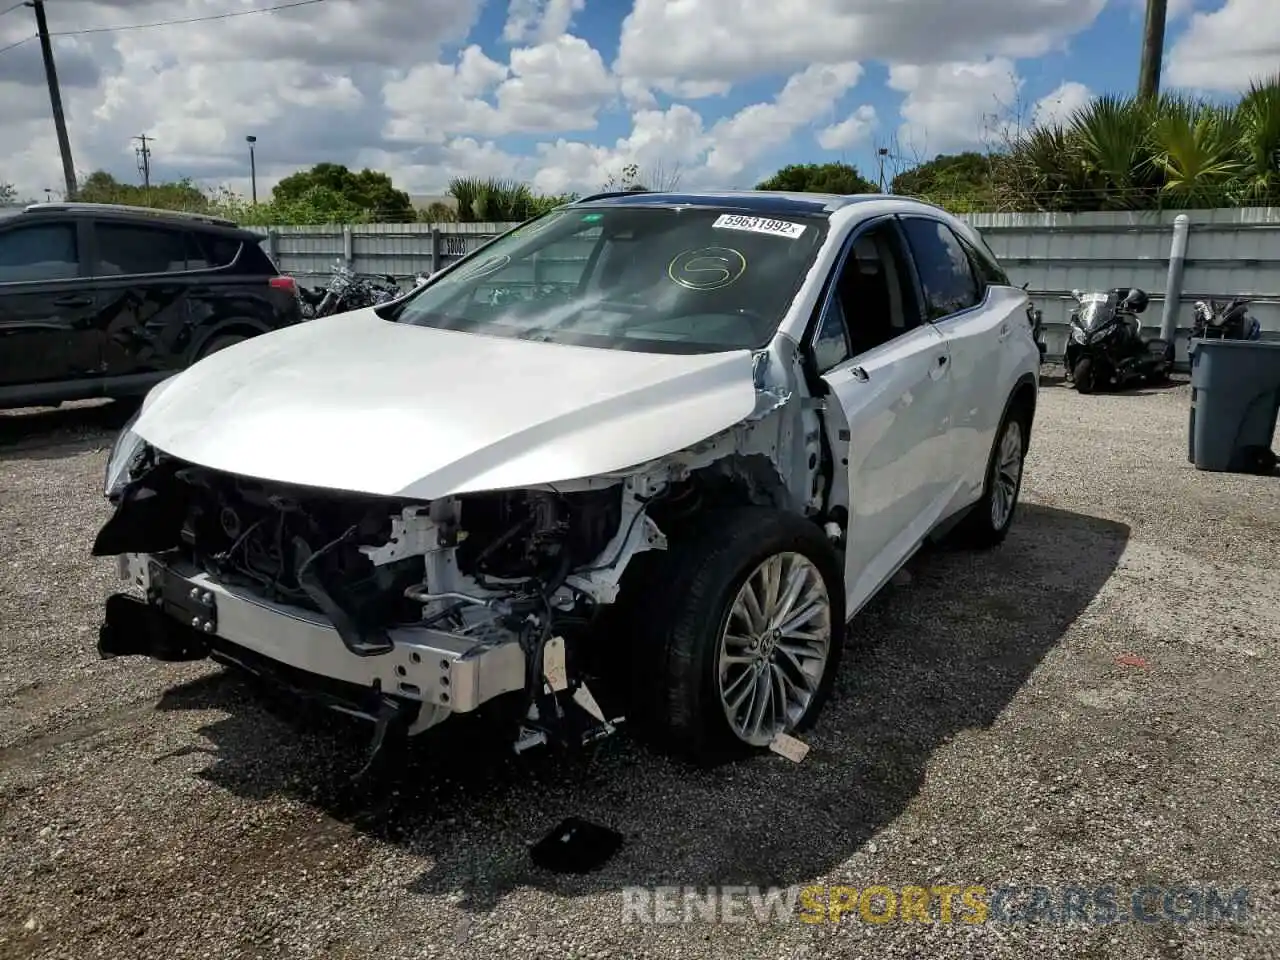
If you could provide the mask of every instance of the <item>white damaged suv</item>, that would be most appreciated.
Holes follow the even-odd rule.
[[[112,449],[105,485],[115,511],[96,537],[95,555],[116,557],[131,588],[108,599],[99,654],[216,660],[274,678],[335,708],[375,721],[375,745],[392,727],[411,735],[479,708],[506,719],[517,750],[539,742],[580,743],[612,731],[621,717],[652,739],[705,759],[766,746],[813,724],[834,681],[846,623],[927,540],[947,533],[980,547],[1001,542],[1013,519],[1037,401],[1039,359],[1029,303],[971,227],[935,207],[900,197],[766,193],[679,194],[604,194],[560,208],[499,237],[395,302],[260,336],[211,356],[154,388]]]

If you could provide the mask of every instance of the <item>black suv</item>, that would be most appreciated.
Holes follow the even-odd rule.
[[[0,407],[46,405],[73,400],[136,395],[207,355],[246,338],[302,321],[294,279],[280,274],[260,245],[262,237],[227,220],[201,215],[92,203],[40,203],[10,212],[0,211]]]

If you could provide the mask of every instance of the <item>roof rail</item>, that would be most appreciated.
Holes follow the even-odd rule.
[[[53,212],[92,212],[96,211],[125,213],[163,218],[176,218],[192,220],[222,226],[235,227],[239,226],[235,221],[202,213],[118,204],[83,202],[53,201],[30,204],[25,208],[28,213]]]
[[[577,199],[574,203],[581,203],[621,196],[627,196],[639,193],[646,193],[653,192],[646,188],[640,187],[633,187],[628,189],[602,192]]]

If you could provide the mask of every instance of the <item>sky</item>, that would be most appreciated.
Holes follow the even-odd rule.
[[[887,149],[886,174],[943,152],[990,148],[1019,126],[1065,116],[1098,93],[1132,93],[1137,81],[1144,0],[296,0],[284,10],[250,13],[288,0],[45,0],[73,154],[80,174],[103,168],[127,182],[140,182],[134,136],[151,136],[152,181],[184,178],[249,194],[248,135],[255,136],[259,194],[293,171],[324,161],[383,170],[410,194],[441,194],[454,176],[509,177],[548,193],[597,191],[633,163],[651,187],[749,188],[786,163],[848,161],[875,183],[880,149]],[[1170,0],[1163,86],[1227,98],[1261,75],[1280,69],[1280,0]],[[38,42],[32,10],[21,4],[0,14],[0,181],[15,184],[21,197],[55,196],[63,180]],[[119,28],[190,18],[219,18],[143,28]]]

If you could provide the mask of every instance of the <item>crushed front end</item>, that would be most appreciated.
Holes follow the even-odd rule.
[[[571,669],[569,647],[616,596],[621,572],[635,552],[665,546],[662,534],[642,509],[653,491],[643,479],[621,477],[577,484],[577,489],[520,490],[447,497],[426,503],[264,482],[191,465],[137,443],[113,455],[107,485],[115,511],[96,537],[94,555],[119,557],[120,573],[131,588],[109,598],[98,646],[102,657],[137,655],[163,660],[213,659],[261,674],[339,710],[377,721],[380,738],[393,723],[413,734],[502,697],[520,712],[519,746],[560,738],[566,706],[591,717],[572,725],[575,737],[592,739],[613,730],[578,670]]]

